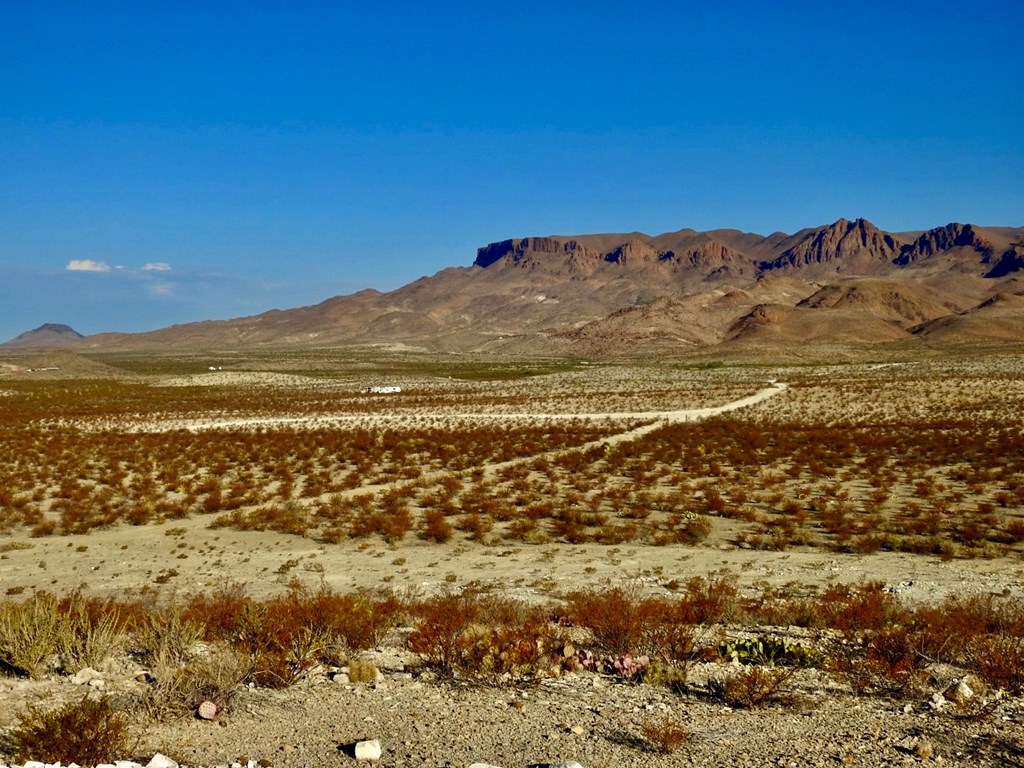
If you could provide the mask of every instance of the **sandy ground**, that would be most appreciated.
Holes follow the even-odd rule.
[[[243,532],[206,528],[210,518],[198,517],[166,524],[95,531],[87,535],[24,540],[32,548],[12,550],[0,555],[0,581],[6,589],[45,590],[58,593],[77,588],[88,594],[119,595],[147,585],[185,592],[204,591],[230,581],[244,583],[255,596],[280,591],[293,578],[315,585],[321,581],[340,591],[382,587],[431,591],[446,585],[474,582],[536,601],[596,582],[621,583],[639,580],[654,593],[666,593],[665,584],[698,575],[732,574],[745,589],[756,590],[765,584],[799,589],[880,579],[909,599],[928,601],[956,592],[1024,593],[1024,561],[1007,559],[942,561],[938,558],[883,552],[866,555],[839,555],[823,551],[793,549],[779,554],[724,547],[566,545],[487,546],[466,542],[424,543],[410,537],[407,543],[391,546],[377,540],[324,545],[306,539],[270,532]]]

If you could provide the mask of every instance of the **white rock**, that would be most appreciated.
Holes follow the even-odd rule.
[[[980,692],[984,690],[984,684],[976,677],[972,675],[968,675],[950,687],[945,693],[945,697],[959,704],[961,704],[976,696]]]
[[[355,757],[358,760],[371,761],[379,760],[381,756],[382,752],[380,740],[374,739],[372,740],[360,741],[355,744]]]
[[[119,760],[114,762],[114,768],[144,768],[142,765],[136,762],[127,760]]]
[[[46,768],[46,764],[38,761],[28,761],[23,764],[23,768]]]
[[[90,667],[85,667],[69,678],[71,682],[76,685],[84,685],[102,677],[101,673]]]
[[[486,763],[474,763],[469,766],[469,768],[499,768],[501,767]]]
[[[179,768],[179,764],[172,759],[160,753],[156,753],[147,764],[146,768]]]

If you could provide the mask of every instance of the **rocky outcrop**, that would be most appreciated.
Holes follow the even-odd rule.
[[[906,245],[895,262],[900,265],[910,264],[919,259],[931,257],[954,248],[969,247],[990,259],[995,249],[990,241],[979,235],[975,227],[970,224],[949,223],[943,227],[931,229],[919,236],[913,243]]]
[[[852,268],[868,269],[872,273],[892,264],[900,255],[903,243],[861,217],[851,222],[842,218],[831,225],[811,231],[800,241],[772,260],[760,262],[760,268],[764,271],[786,268],[797,268],[828,264],[844,272]]]
[[[496,242],[479,248],[473,265],[486,268],[498,263],[521,265],[535,264],[538,256],[575,256],[598,261],[604,254],[592,251],[574,240],[564,241],[549,237],[529,237]]]
[[[604,256],[604,260],[611,263],[629,265],[640,263],[650,263],[659,260],[661,254],[649,244],[639,239],[633,239],[616,248]]]
[[[1013,245],[1008,249],[996,260],[989,271],[985,273],[985,277],[990,278],[1000,278],[1016,272],[1024,270],[1024,245]]]

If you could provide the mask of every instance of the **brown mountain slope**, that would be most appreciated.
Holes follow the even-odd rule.
[[[903,280],[886,280],[874,278],[860,278],[828,285],[797,304],[799,308],[826,310],[843,310],[910,326],[958,311],[957,305],[930,288]]]
[[[727,341],[735,345],[789,346],[816,343],[833,343],[870,344],[885,343],[907,339],[910,335],[900,324],[856,310],[830,309],[826,310],[778,305],[761,305],[733,324],[728,330]]]
[[[1020,343],[1024,338],[1024,296],[1012,293],[998,292],[977,306],[964,312],[934,319],[915,328],[914,332],[917,337],[933,345],[958,345],[1000,342]]]
[[[68,325],[47,323],[39,327],[21,334],[2,346],[10,348],[50,348],[67,346],[84,337]]]
[[[521,351],[571,348],[573,343],[626,351],[646,345],[684,349],[755,337],[796,344],[811,339],[882,341],[905,334],[904,328],[976,308],[1001,285],[1024,271],[1024,229],[954,224],[896,237],[863,219],[839,219],[834,224],[767,236],[726,229],[702,233],[688,228],[651,237],[643,233],[532,237],[505,240],[480,247],[473,266],[449,268],[387,293],[371,290],[328,299],[319,304],[229,320],[184,324],[142,334],[104,334],[66,343],[83,349],[144,349],[391,344],[396,343],[438,350],[487,350],[511,344]]]

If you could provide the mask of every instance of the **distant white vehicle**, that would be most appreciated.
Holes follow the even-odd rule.
[[[401,387],[397,386],[372,386],[361,390],[364,392],[380,394],[398,393],[401,392]]]

